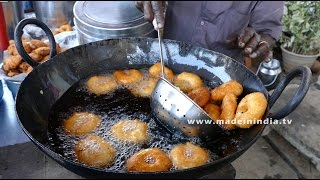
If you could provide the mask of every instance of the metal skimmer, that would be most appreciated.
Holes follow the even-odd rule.
[[[183,134],[188,137],[193,137],[198,136],[204,138],[217,138],[221,134],[222,130],[219,125],[214,124],[214,122],[204,110],[199,106],[195,103],[186,95],[175,86],[167,80],[165,78],[163,57],[162,48],[162,35],[163,29],[158,29],[158,35],[160,51],[160,56],[162,68],[162,74],[158,81],[156,86],[151,96],[151,107],[154,114],[162,124],[166,127],[172,132],[180,131]],[[200,123],[202,120],[202,124]]]

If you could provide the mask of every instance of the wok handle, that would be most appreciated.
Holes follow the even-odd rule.
[[[285,117],[293,111],[301,102],[304,98],[310,86],[311,76],[311,69],[306,66],[300,66],[290,71],[285,78],[278,85],[272,94],[269,100],[269,105],[270,109],[274,104],[282,93],[286,86],[290,83],[292,79],[301,75],[302,75],[301,83],[300,84],[296,92],[292,98],[287,104],[286,106],[274,113],[269,115],[269,118],[276,119],[280,119]]]
[[[50,46],[50,58],[54,57],[56,54],[56,43],[53,35],[50,29],[42,22],[36,19],[31,18],[29,19],[24,19],[20,21],[17,25],[15,29],[14,36],[14,40],[17,50],[20,55],[30,66],[35,67],[39,65],[39,63],[31,58],[25,50],[23,46],[22,41],[23,29],[26,25],[31,24],[37,25],[39,27],[45,32],[48,37]]]

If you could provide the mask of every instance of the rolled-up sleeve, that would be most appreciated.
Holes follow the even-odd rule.
[[[282,21],[284,6],[284,1],[258,1],[251,14],[251,20],[250,18],[249,26],[253,27],[257,32],[263,34],[267,34],[271,36],[276,40],[279,40],[282,32]]]

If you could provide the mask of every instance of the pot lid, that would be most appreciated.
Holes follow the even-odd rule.
[[[76,29],[84,34],[97,38],[116,37],[139,36],[147,34],[153,31],[153,27],[151,23],[147,22],[144,18],[144,14],[135,6],[135,1],[77,1],[73,7],[74,19]]]
[[[111,28],[116,28],[132,26],[138,25],[145,22],[143,12],[139,11],[136,7],[134,1],[77,1],[74,6],[74,14],[76,18],[86,24],[98,27]]]
[[[103,23],[114,24],[120,24],[133,22],[143,17],[143,13],[136,8],[134,2],[132,1],[122,1],[124,2],[118,1],[87,1],[85,2],[84,2],[82,7],[83,11],[84,14],[89,18],[95,21]]]

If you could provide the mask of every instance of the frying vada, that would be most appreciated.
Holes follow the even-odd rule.
[[[117,81],[118,82],[123,85],[129,85],[135,83],[136,83],[142,80],[144,76],[143,73],[138,70],[134,69],[130,69],[128,70],[118,70],[113,73],[114,76]]]
[[[128,120],[122,120],[118,122],[111,127],[111,132],[113,136],[117,139],[121,141],[132,143],[136,143],[140,144],[146,142],[148,139],[148,124],[138,119],[130,120],[126,119]]]
[[[116,154],[116,149],[109,143],[102,138],[98,136],[90,134],[86,138],[82,139],[76,144],[74,149],[75,153],[76,156],[79,161],[80,162],[89,166],[96,167],[103,167],[110,166],[113,162],[115,158]]]
[[[211,89],[211,97],[213,101],[222,101],[224,97],[227,93],[231,93],[237,96],[241,95],[243,91],[243,88],[241,84],[234,80],[231,80],[225,83],[224,83],[216,88],[215,87],[212,91]]]
[[[182,74],[177,75],[177,76],[174,81],[174,85],[178,87],[182,91],[185,93],[188,93],[194,89],[201,87],[202,87],[203,83],[202,79],[197,75],[193,73],[185,72],[180,73]]]
[[[205,87],[200,87],[198,88],[197,88],[188,93],[188,96],[197,104],[201,107],[204,107],[208,102],[210,98],[210,91]]]
[[[162,74],[162,70],[161,63],[158,63],[154,64],[154,65],[150,67],[148,71],[150,76],[154,78],[158,79],[160,78]],[[172,70],[168,68],[165,65],[164,69],[165,79],[169,80],[170,82],[174,82],[173,81],[175,77],[175,76]]]
[[[241,100],[237,108],[235,116],[236,126],[240,128],[249,128],[254,125],[256,120],[261,120],[266,110],[267,106],[267,100],[263,93],[259,92],[255,92],[247,95]]]
[[[129,88],[132,94],[138,97],[150,97],[157,83],[157,79],[153,78],[149,78],[145,80],[143,80],[139,82],[135,85],[134,86],[130,86]]]
[[[126,162],[126,167],[127,171],[132,172],[155,172],[168,171],[172,167],[172,163],[170,159],[165,152],[160,149],[156,148],[150,148],[148,149],[144,149],[139,151],[129,158]]]
[[[93,76],[88,79],[86,83],[86,86],[89,92],[94,94],[99,95],[106,94],[115,91],[118,87],[118,85],[116,81],[113,77],[114,76],[100,75],[96,75],[98,76]]]
[[[200,147],[189,142],[188,142],[184,144],[180,144],[174,147],[170,152],[170,157],[173,163],[174,167],[181,170],[182,169],[186,169],[196,167],[203,165],[204,165],[208,162],[209,158],[209,156],[208,152],[204,149]]]
[[[84,135],[89,133],[96,129],[100,124],[101,122],[101,120],[99,116],[92,113],[86,112],[74,112],[73,114],[64,121],[64,129],[66,133],[73,135]]]
[[[228,130],[234,129],[237,126],[234,124],[232,124],[233,119],[234,119],[237,107],[237,98],[234,94],[230,93],[227,93],[224,98],[222,102],[221,109],[222,110],[221,112],[220,119],[224,121],[223,125],[221,126]]]
[[[207,104],[204,108],[205,112],[207,112],[212,119],[215,120],[215,121],[220,119],[221,109],[218,105],[212,104]]]

